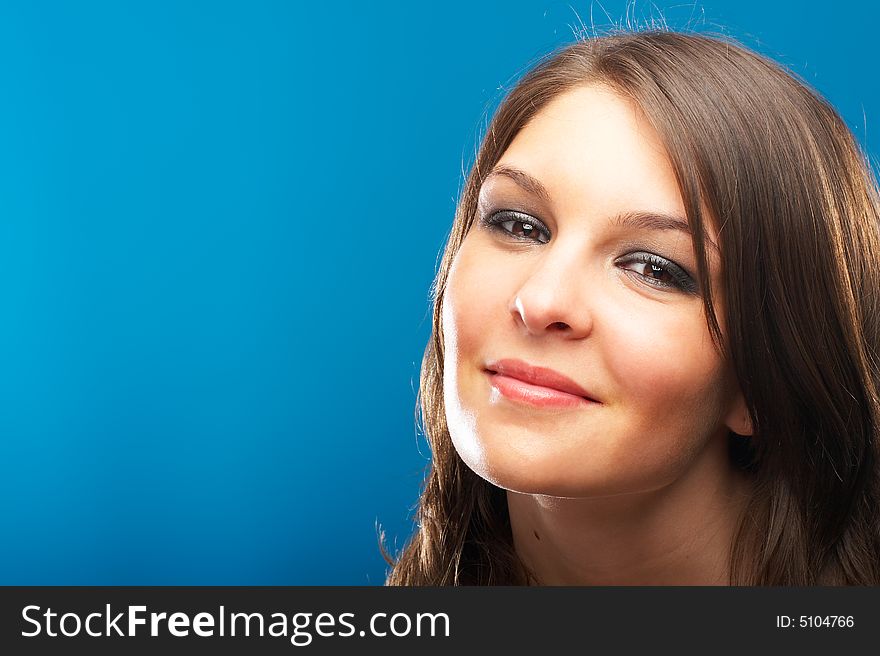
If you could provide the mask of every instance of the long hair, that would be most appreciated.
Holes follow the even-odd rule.
[[[598,37],[568,45],[545,58],[514,86],[494,115],[463,188],[433,289],[433,331],[422,362],[418,404],[433,457],[417,507],[417,530],[395,561],[382,549],[391,567],[387,585],[529,584],[537,582],[517,556],[513,546],[505,491],[474,474],[455,452],[447,426],[443,395],[444,340],[441,314],[450,267],[474,219],[480,185],[516,135],[551,99],[575,87],[600,83],[635,103],[660,135],[674,170],[691,228],[708,328],[720,353],[730,361],[750,413],[754,434],[744,442],[730,434],[732,462],[750,475],[753,491],[729,552],[731,585],[843,585],[880,583],[880,481],[878,453],[880,407],[880,198],[870,165],[836,111],[811,88],[773,62],[725,38],[661,31],[647,31]],[[726,337],[722,337],[709,277],[704,228],[706,221],[714,221],[721,241]]]

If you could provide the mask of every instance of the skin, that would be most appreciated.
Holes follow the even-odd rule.
[[[477,215],[452,265],[441,312],[445,342],[444,395],[451,438],[464,463],[489,482],[506,489],[515,549],[542,584],[725,584],[728,550],[750,484],[731,464],[727,453],[727,431],[750,435],[749,417],[730,367],[711,341],[700,295],[674,287],[671,274],[634,260],[634,253],[650,253],[677,264],[695,281],[697,266],[689,233],[648,221],[643,225],[620,225],[619,213],[636,211],[685,217],[684,206],[660,138],[634,104],[604,87],[591,84],[563,93],[542,109],[516,137],[495,167],[518,168],[541,182],[550,198],[543,199],[506,174],[490,175],[482,187]],[[510,357],[556,370],[574,380],[598,402],[571,408],[540,408],[509,399],[492,389],[486,363]],[[710,249],[710,271],[721,317],[718,253]],[[708,228],[707,238],[717,245],[719,236]],[[491,229],[484,220],[507,220]],[[522,213],[500,215],[502,209]]]

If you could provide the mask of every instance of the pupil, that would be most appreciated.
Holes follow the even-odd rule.
[[[663,276],[664,272],[661,267],[655,264],[651,264],[651,271],[654,278],[660,280]]]

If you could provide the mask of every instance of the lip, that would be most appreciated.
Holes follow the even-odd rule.
[[[576,407],[600,403],[592,394],[566,376],[552,369],[531,365],[521,360],[513,359],[504,359],[487,363],[485,369],[491,385],[506,398],[539,407]]]

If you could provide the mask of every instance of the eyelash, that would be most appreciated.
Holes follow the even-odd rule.
[[[676,289],[688,294],[697,294],[698,286],[691,276],[682,268],[674,262],[655,254],[646,252],[634,252],[617,261],[618,264],[629,264],[638,263],[650,265],[653,271],[668,274],[672,280],[664,283],[652,276],[639,273],[631,269],[623,269],[629,273],[635,275],[646,284],[659,289]],[[507,237],[520,241],[545,244],[550,241],[550,232],[544,224],[533,217],[514,211],[501,211],[479,219],[482,225]],[[514,233],[512,229],[514,224],[531,227],[531,229],[544,236],[546,241],[537,240],[527,236],[520,236]],[[511,229],[504,227],[504,224],[511,224]]]

